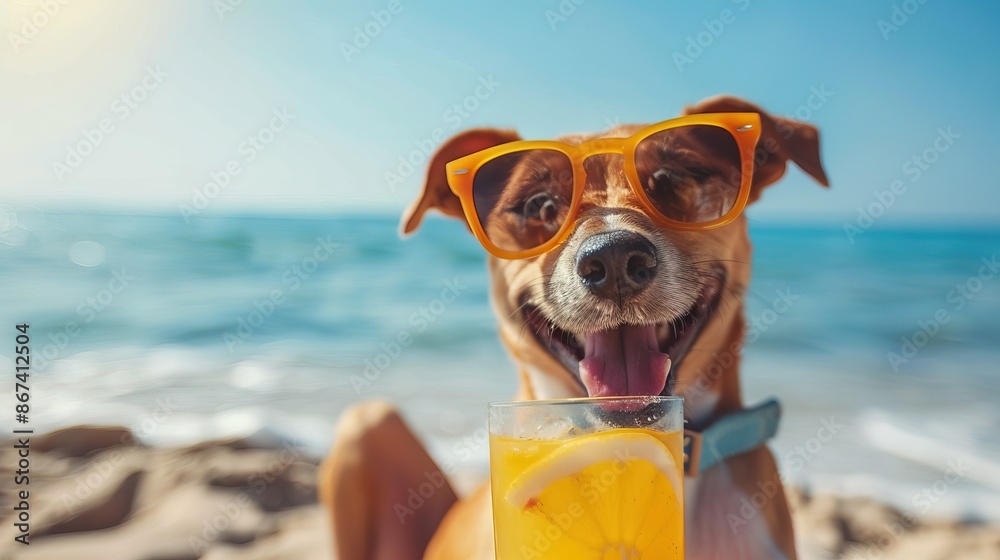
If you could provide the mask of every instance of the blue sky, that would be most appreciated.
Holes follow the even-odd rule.
[[[684,105],[722,92],[741,96],[778,115],[798,115],[821,128],[823,160],[834,188],[826,192],[795,170],[749,211],[756,219],[856,223],[859,207],[885,206],[881,222],[1000,222],[996,175],[999,71],[1000,3],[883,0],[824,3],[763,0],[617,3],[597,0],[488,3],[385,1],[348,2],[243,2],[224,12],[226,0],[125,3],[101,0],[69,3],[50,16],[36,0],[0,0],[0,193],[12,204],[177,211],[200,202],[199,212],[327,213],[342,210],[400,211],[418,192],[423,165],[400,181],[387,181],[386,174],[399,171],[399,158],[468,127],[490,125],[517,128],[526,138],[545,138],[569,132],[600,130],[615,122],[656,122],[677,115]],[[891,205],[878,202],[874,191],[889,191],[894,181],[901,181]],[[701,38],[700,52],[687,47]]]

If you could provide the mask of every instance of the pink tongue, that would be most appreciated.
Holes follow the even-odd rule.
[[[655,333],[655,325],[643,326],[623,326],[613,330],[587,334],[585,342],[585,357],[580,362],[580,376],[590,396],[651,396],[660,394],[665,387],[670,365],[669,356],[659,351]]]

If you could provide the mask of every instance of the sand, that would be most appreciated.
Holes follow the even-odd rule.
[[[138,444],[127,429],[83,426],[32,437],[30,459],[30,546],[14,542],[18,533],[9,515],[17,503],[12,470],[18,459],[10,441],[0,451],[0,511],[5,512],[0,527],[0,559],[145,560],[200,560],[331,559],[332,555],[327,517],[316,501],[315,475],[318,459],[297,448],[249,439],[208,442],[184,448],[156,448]],[[867,499],[808,494],[789,489],[802,559],[815,560],[836,558],[893,560],[1000,559],[1000,524],[987,525],[957,522],[918,523],[883,505]]]

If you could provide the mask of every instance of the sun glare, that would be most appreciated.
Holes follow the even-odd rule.
[[[133,50],[144,42],[142,34],[153,8],[147,3],[116,2],[112,0],[0,0],[0,16],[4,46],[0,50],[0,62],[7,70],[26,73],[42,73],[62,70],[86,60],[98,65],[107,58],[102,54],[119,52],[123,49]]]

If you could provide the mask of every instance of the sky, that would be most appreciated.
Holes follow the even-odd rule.
[[[618,122],[654,123],[678,115],[684,106],[720,93],[739,95],[773,114],[808,121],[820,128],[822,157],[833,188],[821,189],[796,168],[748,211],[755,219],[846,224],[893,223],[1000,224],[996,176],[1000,37],[1000,3],[878,0],[819,3],[790,1],[616,2],[593,0],[479,3],[411,0],[329,1],[151,0],[145,3],[104,0],[0,0],[0,200],[7,205],[209,213],[335,213],[341,211],[400,212],[419,192],[428,156],[446,138],[472,126],[515,127],[524,138],[543,139],[571,132],[602,130]]]

